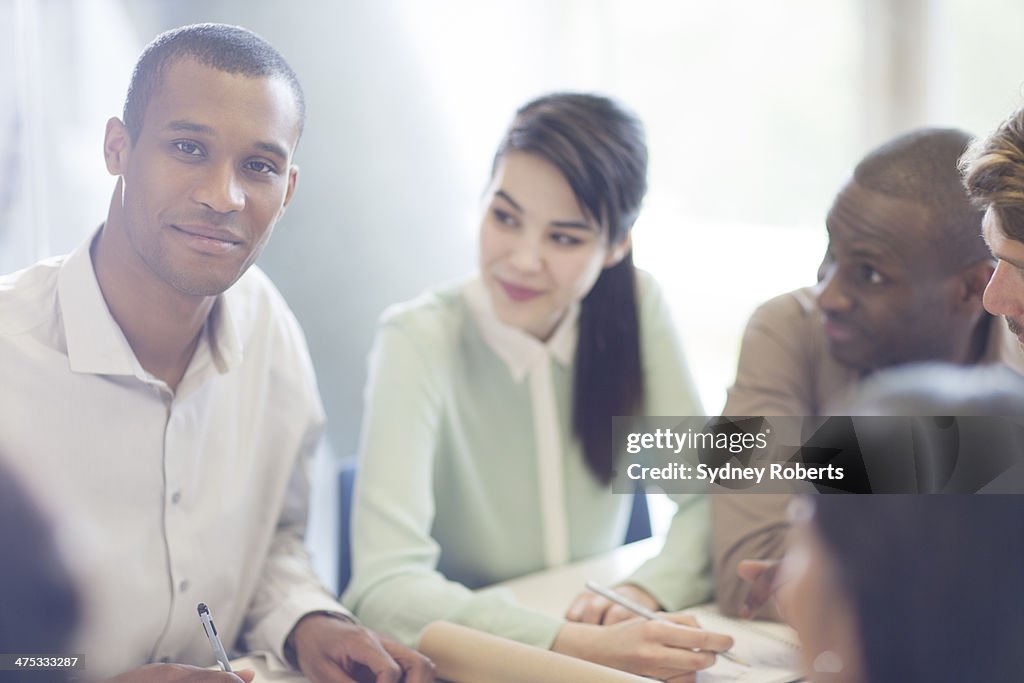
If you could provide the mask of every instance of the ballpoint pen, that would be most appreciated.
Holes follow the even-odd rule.
[[[585,585],[587,589],[592,591],[636,614],[650,620],[661,621],[669,623],[676,623],[621,594],[610,590],[592,581],[587,581]],[[719,652],[717,654],[741,666],[750,667],[751,665],[737,656],[728,652]]]
[[[199,603],[197,609],[205,632],[210,642],[216,658],[225,672],[232,672],[229,660],[218,635],[209,610],[205,603]]]

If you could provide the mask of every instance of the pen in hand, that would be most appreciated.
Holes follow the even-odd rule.
[[[210,642],[214,653],[220,665],[225,672],[232,672],[228,657],[220,640],[209,610],[205,603],[199,603],[197,609],[205,632]]]
[[[621,594],[610,590],[592,581],[587,581],[585,585],[587,589],[592,591],[636,614],[650,620],[674,623],[657,613]],[[719,655],[741,666],[750,667],[751,665],[737,656],[727,652],[720,652]]]

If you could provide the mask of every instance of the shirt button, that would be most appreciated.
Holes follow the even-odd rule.
[[[179,591],[183,593],[187,591],[190,585],[188,580],[186,579],[187,580],[182,580],[179,584]]]
[[[180,491],[175,491],[171,497],[171,503],[175,505],[179,504],[181,499],[181,495]]]

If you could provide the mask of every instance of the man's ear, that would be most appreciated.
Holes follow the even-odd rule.
[[[611,246],[604,262],[604,268],[609,268],[618,265],[630,251],[632,247],[631,240],[631,231],[624,238],[617,243]]]
[[[297,183],[299,168],[298,166],[293,164],[289,167],[286,192],[281,208],[278,213],[277,218],[278,220],[284,215],[285,211],[293,196]]]
[[[285,196],[283,206],[287,206],[291,200],[295,190],[299,173],[299,169],[298,165],[293,164],[289,167],[288,184]]]
[[[982,297],[995,269],[991,260],[985,259],[968,267],[962,271],[959,277],[959,303],[972,310],[980,310],[982,306]]]
[[[132,145],[130,136],[124,124],[117,117],[112,117],[107,122],[103,147],[106,166],[111,175],[119,176],[123,174],[126,168],[128,156]]]

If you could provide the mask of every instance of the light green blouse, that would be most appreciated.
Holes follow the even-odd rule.
[[[476,588],[610,550],[623,542],[631,497],[613,493],[590,474],[570,425],[577,310],[569,314],[546,344],[497,320],[481,283],[475,279],[392,308],[384,314],[371,356],[352,524],[353,578],[342,600],[367,625],[412,646],[428,622],[443,619],[548,649],[563,622],[519,607],[508,594],[492,591],[477,594]],[[666,609],[675,610],[707,600],[711,595],[708,505],[702,496],[672,496],[679,506],[662,552],[627,579],[651,593]],[[638,271],[646,415],[702,415],[670,316],[654,280]]]

